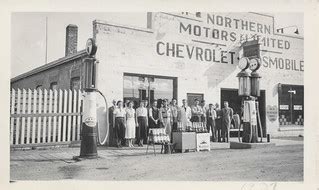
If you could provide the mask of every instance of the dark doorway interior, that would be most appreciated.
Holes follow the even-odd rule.
[[[190,105],[190,107],[194,105],[195,99],[198,99],[201,103],[201,99],[202,100],[204,99],[204,95],[199,93],[187,93],[187,103],[189,107]]]
[[[236,113],[240,115],[241,115],[241,97],[238,96],[238,89],[221,89],[221,95],[220,108],[223,108],[223,103],[224,101],[228,101],[229,102],[229,106],[234,109],[234,114]],[[260,97],[258,98],[259,104],[259,110],[262,127],[263,132],[263,136],[266,137],[267,132],[266,127],[266,118],[265,112],[266,114],[265,97],[265,90],[261,90],[260,93]],[[259,134],[260,136],[260,132],[258,132]]]

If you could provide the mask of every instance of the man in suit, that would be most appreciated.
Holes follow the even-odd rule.
[[[216,142],[217,138],[217,132],[215,122],[215,118],[217,117],[216,112],[214,109],[214,108],[213,104],[209,104],[209,107],[206,112],[207,123],[206,127],[207,126],[208,133],[210,133],[210,128],[212,131],[212,141],[215,142]]]
[[[113,98],[112,105],[112,106],[108,108],[109,118],[109,146],[115,146],[116,144],[114,140],[115,140],[113,128],[113,114],[115,107],[116,109],[116,105],[117,101],[114,99]]]
[[[222,134],[223,142],[229,142],[229,132],[231,121],[233,117],[233,109],[229,107],[228,102],[226,101],[224,101],[224,109],[223,107],[221,111],[222,127]]]
[[[215,107],[216,116],[215,120],[216,136],[216,140],[219,142],[221,142],[221,111],[219,107],[219,104],[217,103],[216,102]]]

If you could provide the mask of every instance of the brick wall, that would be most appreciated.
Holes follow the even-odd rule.
[[[71,78],[76,77],[80,77],[80,74],[81,68],[80,68],[83,57],[72,60],[71,60],[63,64],[53,67],[49,69],[32,75],[13,82],[11,82],[11,87],[17,89],[17,88],[34,89],[39,85],[42,85],[43,89],[49,89],[52,82],[57,82],[57,89],[70,89],[70,84]]]

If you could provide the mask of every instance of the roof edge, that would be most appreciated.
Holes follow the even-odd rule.
[[[95,19],[93,22],[93,26],[95,24],[99,24],[111,26],[118,27],[126,29],[138,31],[143,32],[150,33],[154,33],[152,29],[146,28],[135,26],[126,25],[122,24],[114,23],[107,21]]]
[[[25,78],[33,75],[43,71],[47,70],[51,68],[62,64],[71,60],[77,59],[77,58],[81,57],[86,54],[86,52],[85,50],[81,50],[76,53],[69,56],[60,58],[49,63],[38,67],[31,70],[27,72],[21,74],[13,78],[12,77],[10,81],[11,83]]]

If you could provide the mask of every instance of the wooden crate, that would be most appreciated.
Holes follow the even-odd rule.
[[[206,150],[210,151],[210,133],[197,133],[196,136],[196,147],[197,151]]]
[[[175,150],[178,150],[184,152],[186,150],[196,150],[196,133],[194,132],[173,132],[173,143],[176,143]]]

